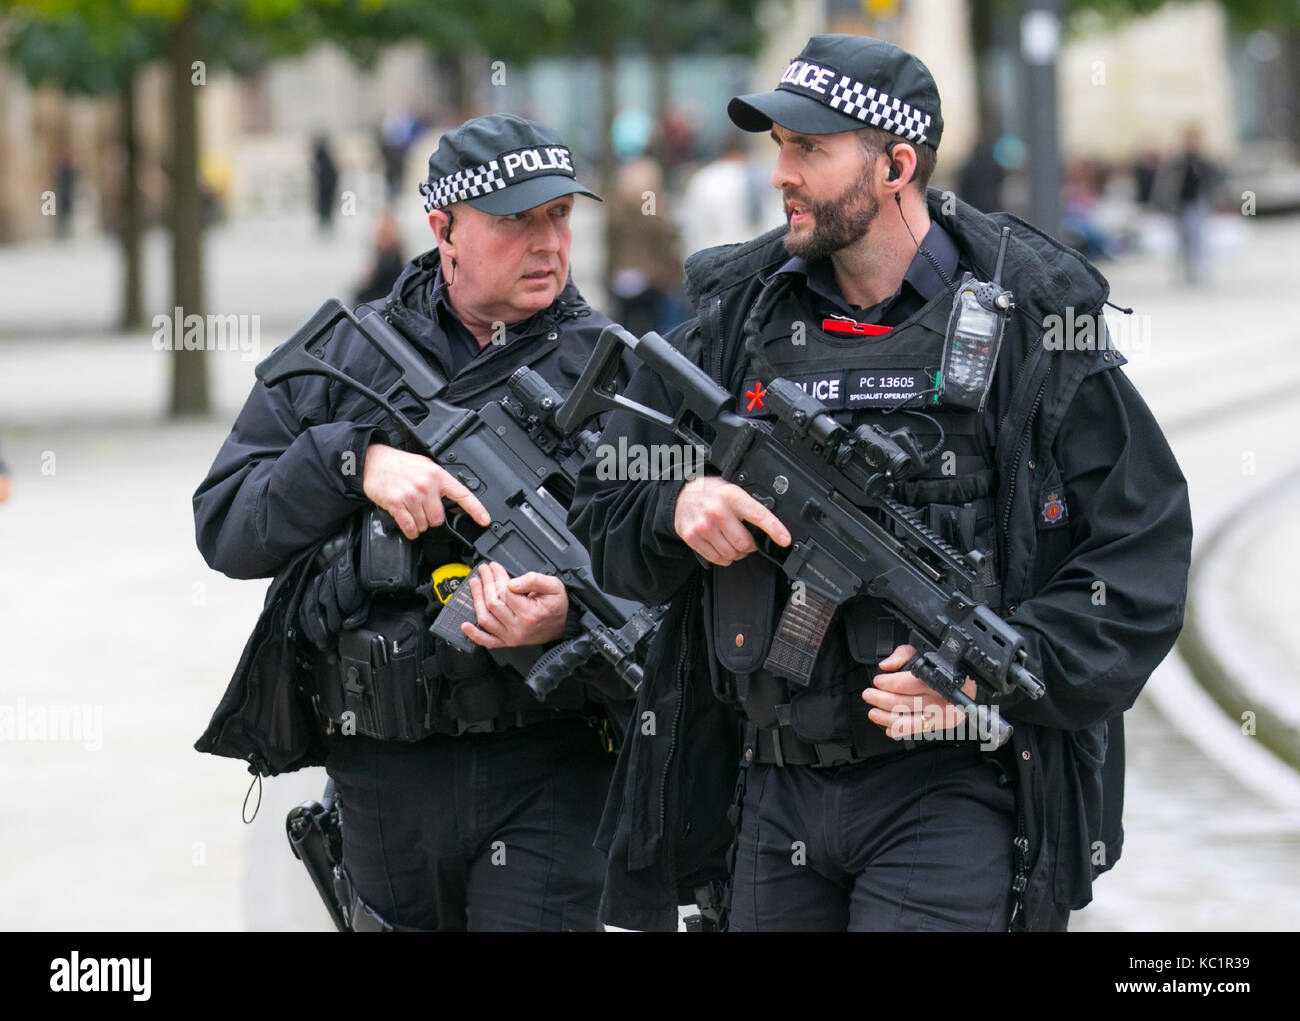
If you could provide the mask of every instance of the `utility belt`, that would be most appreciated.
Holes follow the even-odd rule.
[[[787,725],[772,729],[753,729],[754,736],[752,744],[747,742],[742,754],[746,757],[746,761],[779,766],[806,766],[821,768],[858,763],[877,756],[870,754],[859,754],[852,743],[818,742],[807,742],[798,737],[793,728]]]
[[[812,742],[803,740],[788,723],[774,728],[758,728],[751,723],[746,726],[742,755],[746,763],[772,764],[780,767],[801,766],[820,768],[855,764],[870,760],[881,760],[914,753],[925,748],[949,747],[957,745],[979,745],[975,740],[917,740],[897,744],[893,747],[861,750],[852,742]]]
[[[543,707],[521,681],[512,679],[482,651],[463,655],[429,633],[426,609],[407,601],[374,599],[364,625],[344,630],[338,635],[336,651],[317,659],[318,710],[328,732],[365,735],[379,740],[413,742],[436,734],[451,735],[495,733],[555,720],[582,717],[582,705],[558,690]]]
[[[327,733],[359,734],[386,741],[414,742],[436,734],[495,733],[541,722],[582,716],[587,702],[581,685],[562,685],[541,704],[523,681],[477,646],[463,653],[429,629],[437,609],[453,598],[471,568],[455,560],[451,545],[434,531],[416,543],[404,539],[389,516],[370,508],[327,544],[316,562],[317,578],[335,581],[334,590],[316,594],[319,601],[343,600],[339,588],[346,589],[347,600],[333,617],[316,621],[310,656],[316,680],[316,708]],[[355,584],[344,569],[355,565]],[[420,578],[432,579],[421,588]]]

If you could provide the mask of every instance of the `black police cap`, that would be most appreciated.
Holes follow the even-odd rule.
[[[773,122],[791,131],[806,134],[831,134],[874,126],[913,142],[937,147],[943,130],[938,90],[928,69],[919,59],[897,46],[875,38],[842,34],[826,34],[812,37],[797,58],[790,63],[775,91],[735,97],[728,104],[728,115],[738,127],[750,132],[769,131]]]
[[[499,113],[475,118],[444,134],[430,159],[428,180],[420,185],[427,210],[438,209],[463,201],[487,214],[502,215],[518,213],[567,194],[582,194],[600,200],[598,195],[576,181],[571,152],[553,131],[516,115]]]

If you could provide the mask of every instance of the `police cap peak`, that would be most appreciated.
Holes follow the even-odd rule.
[[[831,134],[874,126],[913,143],[927,143],[937,149],[942,131],[939,94],[929,70],[919,59],[894,44],[871,37],[842,34],[814,35],[787,68],[774,91],[735,97],[728,104],[728,115],[738,127],[751,132],[769,131],[774,122],[794,132],[809,134]]]
[[[594,192],[577,182],[571,153],[554,131],[514,114],[497,113],[474,118],[445,133],[430,158],[428,180],[420,185],[427,210],[440,209],[462,201],[488,214],[499,215],[515,214],[568,194],[582,194],[600,200]]]

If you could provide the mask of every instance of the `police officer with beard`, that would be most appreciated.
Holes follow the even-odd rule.
[[[996,568],[994,608],[1026,637],[1029,669],[1046,683],[1046,696],[987,698],[1016,729],[1001,750],[963,726],[963,713],[905,669],[915,652],[902,625],[871,597],[854,598],[833,619],[806,687],[774,675],[763,666],[790,589],[778,567],[755,553],[757,534],[788,548],[798,522],[781,521],[739,487],[714,476],[674,482],[601,480],[588,461],[570,516],[575,532],[590,545],[597,580],[622,596],[669,604],[637,699],[635,727],[623,749],[599,843],[611,852],[601,918],[627,928],[670,928],[679,904],[699,899],[739,930],[963,930],[1058,929],[1091,898],[1091,880],[1115,863],[1122,844],[1123,713],[1173,643],[1181,624],[1190,548],[1190,518],[1185,481],[1158,427],[1104,339],[1083,349],[1047,343],[1053,323],[1100,316],[1109,287],[1087,260],[1031,226],[1004,214],[991,216],[927,187],[943,129],[938,91],[924,64],[896,46],[868,37],[825,35],[812,38],[773,92],[734,98],[727,111],[738,128],[769,133],[778,150],[771,182],[784,196],[788,225],[750,242],[702,251],[686,261],[686,285],[697,316],[667,338],[736,397],[740,413],[762,418],[764,386],[778,376],[798,382],[847,426],[908,427],[932,454],[927,471],[896,486],[895,495],[959,550],[981,550]],[[938,400],[946,329],[961,274],[991,279],[1004,224],[1012,230],[1001,281],[1015,299],[981,412]],[[605,442],[652,445],[674,437],[620,412],[607,423]],[[680,401],[644,367],[628,386],[629,398],[671,413]],[[718,887],[731,873],[730,901]]]
[[[604,864],[591,844],[613,763],[599,725],[602,696],[618,694],[600,666],[579,670],[541,704],[513,671],[494,665],[487,648],[549,645],[578,632],[562,582],[537,573],[511,579],[499,564],[484,564],[468,577],[477,619],[461,628],[481,648],[468,655],[427,634],[424,599],[411,592],[377,595],[358,582],[358,542],[328,543],[336,535],[355,536],[366,509],[381,508],[418,548],[423,569],[455,568],[464,551],[444,527],[447,500],[485,526],[488,514],[467,488],[425,455],[403,446],[403,434],[387,416],[349,388],[313,375],[270,387],[257,383],[194,500],[198,545],[209,565],[237,579],[276,575],[260,622],[199,750],[243,758],[259,776],[324,763],[338,788],[351,926],[359,930],[593,930]],[[508,378],[519,366],[530,365],[563,395],[571,389],[608,319],[588,306],[569,277],[570,218],[577,195],[596,196],[576,180],[570,152],[552,132],[517,116],[498,114],[472,119],[441,138],[422,189],[437,246],[409,263],[385,299],[371,303],[449,382],[442,400],[474,409],[503,396]],[[393,377],[375,351],[345,320],[326,341],[324,358],[381,393]],[[361,709],[357,731],[349,730],[343,705]]]

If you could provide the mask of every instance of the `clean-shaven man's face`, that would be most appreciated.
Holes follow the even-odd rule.
[[[568,194],[517,214],[498,216],[482,212],[463,202],[452,206],[451,242],[457,263],[452,279],[453,299],[457,309],[481,321],[519,322],[550,305],[563,290],[568,278],[571,239],[570,216],[576,197]]]

